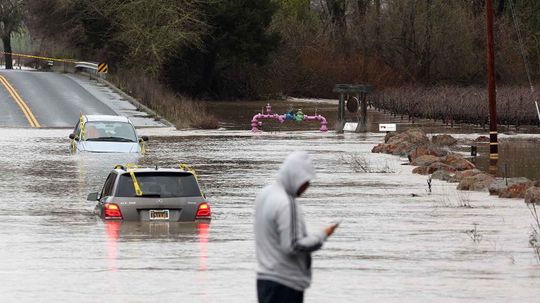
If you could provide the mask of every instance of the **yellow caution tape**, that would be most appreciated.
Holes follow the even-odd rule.
[[[115,169],[120,169],[124,170],[124,169],[128,171],[130,175],[134,186],[135,192],[137,196],[141,196],[144,194],[143,193],[140,187],[134,172],[133,169],[138,168],[138,166],[134,164],[130,164],[128,163],[125,168],[123,165],[119,165],[119,164],[114,166]]]
[[[29,58],[45,60],[61,62],[72,63],[78,62],[79,60],[72,59],[68,59],[54,58],[38,56],[15,53],[12,53],[0,51],[1,54],[8,54],[14,56]]]
[[[134,171],[131,171],[129,172],[132,179],[136,195],[138,196],[142,196],[143,194],[143,193],[139,185],[135,175]]]
[[[179,164],[180,169],[185,170],[183,171],[187,171],[191,173],[195,176],[196,179],[198,179],[197,175],[194,169],[190,166],[186,164],[180,163],[182,164]]]
[[[84,122],[83,115],[81,111],[80,113],[80,122],[81,132],[81,136],[80,140],[84,140],[85,133]]]
[[[141,141],[141,153],[143,157],[145,154],[145,142],[143,141]]]
[[[199,184],[199,188],[200,186],[197,173],[196,172],[192,167],[186,164],[182,163],[179,164],[180,169],[185,170],[183,171],[187,171],[191,173],[192,173],[196,180],[197,184]],[[204,191],[200,190],[204,197],[205,195]]]

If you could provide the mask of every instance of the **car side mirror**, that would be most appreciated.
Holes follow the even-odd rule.
[[[69,133],[69,138],[73,140],[75,139],[75,135],[76,134],[72,133],[70,135]]]
[[[96,201],[100,199],[98,199],[99,195],[97,192],[93,192],[93,193],[88,194],[87,199],[89,201]]]
[[[141,141],[145,141],[145,142],[149,140],[148,136],[141,136],[140,139]]]

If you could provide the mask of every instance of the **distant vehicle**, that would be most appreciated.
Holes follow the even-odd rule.
[[[128,168],[118,165],[111,172],[108,176],[101,192],[89,194],[87,200],[92,201],[98,201],[94,213],[105,220],[152,221],[164,221],[175,222],[203,220],[209,220],[211,216],[210,206],[200,188],[194,171],[190,168],[186,169],[156,168]]]
[[[144,142],[149,140],[145,135],[139,138],[136,133],[134,126],[128,118],[122,116],[104,115],[81,115],[79,121],[75,127],[74,132],[68,136],[71,140],[72,152],[115,153],[144,153]]]

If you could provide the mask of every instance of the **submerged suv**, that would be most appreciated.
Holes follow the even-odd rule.
[[[148,140],[147,136],[138,137],[134,127],[129,119],[123,116],[103,115],[81,115],[79,121],[75,127],[73,133],[69,135],[73,152],[117,153],[144,153],[144,142]]]
[[[200,188],[194,170],[185,167],[177,169],[163,168],[128,168],[118,165],[108,176],[101,192],[89,194],[87,200],[98,201],[94,211],[96,215],[106,220],[153,221],[168,221],[173,222],[186,221],[207,220],[211,218],[210,206]]]

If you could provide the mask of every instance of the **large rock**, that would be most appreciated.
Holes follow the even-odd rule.
[[[467,160],[462,157],[461,155],[457,154],[449,154],[451,155],[447,155],[443,162],[444,163],[453,167],[457,170],[459,171],[463,171],[473,169],[477,167],[474,164]]]
[[[404,132],[399,133],[395,133],[392,135],[387,134],[385,137],[385,141],[386,143],[375,146],[372,150],[372,152],[377,153],[386,153],[396,155],[407,155],[414,147],[419,146],[425,145],[430,141],[422,130],[414,128],[416,129],[410,129]]]
[[[427,175],[429,174],[428,169],[429,171],[429,167],[425,166],[420,166],[413,169],[412,173],[417,174],[423,175]]]
[[[411,142],[405,141],[401,141],[399,142],[386,144],[395,147],[393,148],[389,148],[387,152],[388,153],[395,155],[407,155],[410,150],[414,148],[414,146]]]
[[[478,137],[474,140],[474,141],[478,143],[486,143],[490,142],[490,141],[489,137],[485,136],[480,136]]]
[[[390,138],[395,136],[398,133],[394,132],[388,132],[385,136],[384,140],[385,144],[386,142],[387,144]]]
[[[423,155],[414,159],[411,163],[412,165],[417,166],[428,166],[435,162],[439,162],[441,159],[441,158],[436,156],[430,155]]]
[[[386,144],[383,143],[379,144],[374,147],[373,147],[371,152],[374,153],[383,153],[384,151],[385,145]]]
[[[437,179],[445,181],[450,181],[448,180],[452,179],[455,174],[455,173],[444,170],[437,170],[431,175],[432,179]]]
[[[442,157],[447,155],[449,153],[445,150],[435,146],[422,145],[420,146],[416,146],[411,149],[408,154],[408,157],[412,163],[415,159],[421,156],[428,155],[439,157]]]
[[[472,169],[470,170],[460,171],[456,171],[455,175],[449,180],[449,182],[456,183],[456,182],[459,183],[463,178],[473,176],[477,174],[481,173],[481,171],[477,169]]]
[[[508,187],[499,192],[499,197],[504,198],[524,198],[525,196],[526,190],[533,186],[533,182],[526,182],[522,183],[519,183],[511,185]]]
[[[442,135],[436,135],[432,137],[432,143],[439,146],[451,146],[456,144],[457,142],[457,140],[453,137],[451,135],[447,135],[446,134]]]
[[[483,173],[479,173],[472,176],[465,177],[458,183],[457,189],[461,190],[482,191],[486,191],[491,183],[494,179],[494,177],[488,174]]]
[[[429,139],[426,135],[421,129],[416,128],[412,128],[397,134],[388,138],[388,142],[386,143],[391,143],[396,144],[403,141],[411,143],[413,145],[425,145],[429,143]]]
[[[387,144],[381,143],[374,147],[373,146],[372,152],[375,153],[384,153],[393,154],[397,148],[397,146],[393,144]]]
[[[537,182],[534,182],[533,186],[527,189],[525,193],[525,202],[527,203],[531,203],[540,204],[540,181],[535,181]]]
[[[456,171],[453,167],[448,165],[441,162],[436,162],[429,165],[428,169],[428,173],[431,174],[437,171],[442,170],[446,171],[447,172],[453,173]]]
[[[488,189],[490,194],[493,195],[498,195],[509,186],[516,184],[525,183],[527,183],[531,181],[527,178],[521,177],[518,178],[496,178],[490,185]]]

